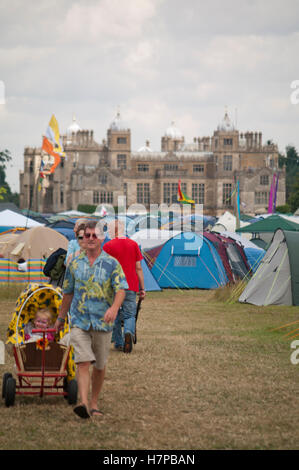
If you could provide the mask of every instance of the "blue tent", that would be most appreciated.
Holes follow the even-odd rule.
[[[147,264],[144,259],[142,259],[141,264],[143,270],[145,289],[147,291],[161,291],[161,288],[154,277],[149,268]]]
[[[220,287],[226,285],[228,280],[223,264],[219,255],[212,243],[201,234],[193,232],[183,232],[166,241],[164,244],[148,250],[144,250],[144,256],[150,267],[153,275],[161,288],[194,288],[211,289]]]
[[[257,269],[266,252],[264,249],[248,247],[244,247],[244,251],[247,258],[249,264],[252,270],[254,273]]]

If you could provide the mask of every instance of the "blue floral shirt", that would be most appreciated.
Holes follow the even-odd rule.
[[[115,293],[122,289],[128,289],[128,285],[120,263],[114,258],[103,251],[91,266],[84,251],[77,257],[72,260],[66,270],[63,288],[63,293],[68,294],[74,294],[70,309],[71,327],[72,325],[88,331],[91,326],[94,330],[107,331],[111,331],[114,325],[104,322],[103,318],[107,309],[112,305]]]

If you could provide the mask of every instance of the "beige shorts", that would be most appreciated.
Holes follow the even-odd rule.
[[[111,343],[112,332],[96,331],[91,329],[87,331],[81,329],[77,327],[73,327],[71,330],[70,343],[74,349],[75,363],[90,362],[94,364],[97,369],[103,370],[107,362]]]

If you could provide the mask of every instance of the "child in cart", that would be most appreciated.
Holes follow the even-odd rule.
[[[31,330],[38,329],[48,329],[53,328],[53,318],[52,314],[50,310],[46,308],[37,311],[34,319],[26,324],[24,329],[25,343],[34,342],[43,337],[43,333],[39,332],[35,332]],[[45,336],[49,341],[55,341],[55,334],[52,332],[47,332]]]

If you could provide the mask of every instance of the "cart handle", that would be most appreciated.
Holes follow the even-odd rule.
[[[56,329],[54,328],[51,328],[47,329],[32,329],[32,333],[56,333]]]

